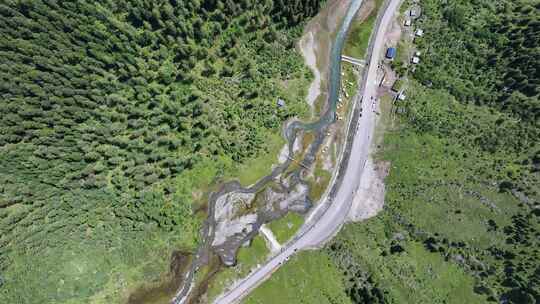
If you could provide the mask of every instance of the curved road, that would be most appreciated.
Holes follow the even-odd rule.
[[[383,53],[385,33],[396,11],[400,4],[401,0],[390,0],[378,25],[375,29],[372,52],[368,54],[369,62],[367,74],[360,90],[363,113],[358,122],[358,131],[354,137],[349,159],[343,180],[332,203],[323,215],[297,238],[292,242],[282,249],[282,251],[241,281],[237,282],[230,290],[220,296],[214,303],[219,304],[228,304],[238,302],[252,290],[265,280],[298,250],[317,247],[333,236],[339,230],[346,219],[355,193],[359,186],[361,177],[368,154],[375,123],[375,114],[372,110],[372,102],[371,97],[375,95],[377,87],[377,72],[379,60]]]

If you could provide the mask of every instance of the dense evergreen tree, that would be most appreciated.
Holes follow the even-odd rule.
[[[537,128],[540,120],[540,77],[538,73],[540,69],[540,38],[540,20],[540,7],[537,2],[528,0],[512,1],[454,1],[448,5],[437,3],[426,3],[420,25],[426,29],[426,37],[416,40],[420,47],[427,50],[425,58],[428,64],[419,66],[415,77],[426,83],[432,83],[435,88],[448,88],[452,94],[462,101],[489,105],[514,114]],[[440,16],[440,22],[432,22]]]
[[[165,231],[182,229],[186,221],[191,221],[191,188],[178,182],[185,172],[204,163],[210,163],[220,172],[232,161],[241,163],[267,149],[265,136],[277,132],[285,119],[302,111],[302,100],[291,101],[286,109],[276,109],[274,100],[285,92],[272,85],[291,76],[304,77],[305,69],[293,46],[302,28],[300,23],[318,11],[321,0],[284,1],[220,0],[181,1],[175,0],[145,0],[11,1],[0,2],[0,230],[0,271],[9,267],[8,254],[14,252],[35,253],[44,248],[60,246],[69,238],[100,237],[88,231],[119,224],[125,232],[142,231],[151,226]]]

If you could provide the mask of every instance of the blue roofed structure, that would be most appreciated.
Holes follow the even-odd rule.
[[[390,59],[394,59],[396,55],[397,51],[396,48],[392,47],[390,48],[388,48],[386,54],[386,58]]]

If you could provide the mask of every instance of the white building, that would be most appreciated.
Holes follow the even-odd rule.
[[[413,56],[411,62],[414,64],[418,64],[420,62],[420,58],[416,56]]]
[[[417,29],[415,33],[416,36],[421,37],[423,36],[424,32],[424,30],[422,29]]]
[[[404,25],[407,26],[411,26],[412,22],[410,19],[406,19],[408,20],[405,20]]]

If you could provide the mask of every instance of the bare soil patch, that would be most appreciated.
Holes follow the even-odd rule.
[[[362,176],[360,186],[353,200],[352,206],[349,215],[349,220],[354,221],[360,221],[374,216],[383,209],[385,191],[384,178],[389,174],[390,162],[376,162],[370,157],[367,161]]]
[[[398,20],[394,20],[391,24],[390,28],[385,35],[385,38],[387,42],[387,45],[392,46],[396,46],[400,40],[401,38],[401,33],[402,31],[401,26]]]

